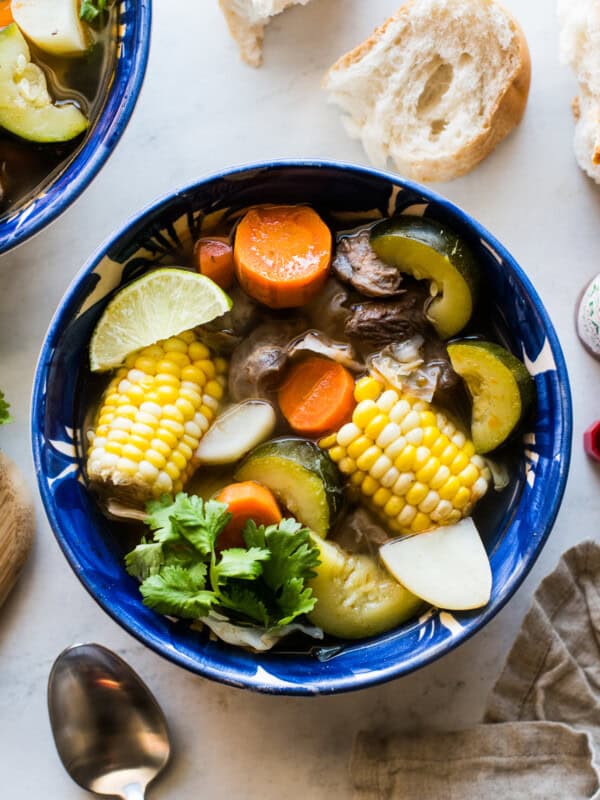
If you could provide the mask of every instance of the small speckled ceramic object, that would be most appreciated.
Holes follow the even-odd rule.
[[[588,352],[600,360],[600,274],[597,274],[590,282],[584,290],[579,300],[576,315],[576,325],[577,333],[582,343]]]
[[[79,579],[107,613],[140,641],[175,663],[201,675],[230,685],[271,693],[301,695],[326,694],[362,688],[406,674],[444,655],[486,625],[512,596],[530,570],[550,533],[565,487],[571,451],[571,403],[566,366],[554,328],[529,279],[505,248],[472,217],[432,191],[388,173],[346,164],[323,162],[276,162],[229,170],[186,187],[154,203],[131,221],[94,255],[71,284],[51,323],[39,358],[32,401],[32,438],[36,472],[45,509],[60,546]],[[364,641],[318,644],[295,641],[274,652],[255,654],[211,639],[206,631],[194,631],[187,622],[166,617],[143,605],[137,582],[124,570],[122,528],[104,518],[85,480],[85,392],[92,384],[87,354],[91,333],[104,308],[119,288],[160,263],[177,263],[206,227],[206,221],[260,203],[309,204],[347,229],[356,226],[357,220],[376,219],[402,213],[430,218],[449,226],[467,240],[481,267],[491,322],[525,364],[536,383],[537,405],[523,434],[521,455],[493,518],[488,518],[484,539],[492,570],[493,584],[490,603],[480,610],[452,613],[431,608],[401,627]]]

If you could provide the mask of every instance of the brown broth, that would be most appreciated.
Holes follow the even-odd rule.
[[[74,102],[90,120],[90,130],[98,117],[103,105],[116,59],[116,31],[118,11],[114,6],[105,25],[99,30],[91,30],[92,43],[85,56],[70,58],[55,57],[43,52],[37,47],[30,45],[32,60],[45,71],[51,96],[56,103]],[[3,191],[0,197],[0,215],[5,215],[15,211],[48,185],[61,173],[81,148],[86,137],[82,135],[73,141],[57,144],[39,144],[26,141],[0,129],[0,182]]]

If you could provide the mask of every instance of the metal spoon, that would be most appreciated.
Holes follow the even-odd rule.
[[[48,704],[51,727],[59,755],[67,771],[80,786],[101,795],[117,796],[126,800],[144,800],[146,786],[164,769],[170,755],[170,742],[165,718],[156,700],[137,674],[117,655],[103,646],[89,643],[70,647],[58,656],[50,673],[48,687]]]

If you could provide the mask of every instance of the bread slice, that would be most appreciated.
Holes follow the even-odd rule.
[[[576,157],[580,166],[591,178],[600,184],[600,4],[595,0],[559,0],[558,8],[561,27],[561,36],[560,40],[561,60],[573,67],[579,84],[579,93],[573,101],[573,110],[576,121],[574,144]]]
[[[292,5],[306,5],[310,0],[219,0],[219,4],[223,12],[231,34],[237,43],[242,57],[249,65],[257,67],[262,63],[262,46],[264,29],[272,17],[282,12]]]
[[[323,84],[331,101],[339,105],[346,115],[344,121],[350,135],[361,140],[371,161],[382,168],[390,157],[400,173],[413,179],[428,182],[446,181],[466,173],[480,161],[520,122],[525,110],[530,82],[530,59],[526,40],[518,24],[506,10],[493,0],[412,0],[403,6],[362,44],[341,58],[326,74]]]

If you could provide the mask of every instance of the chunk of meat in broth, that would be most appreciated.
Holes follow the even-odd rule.
[[[345,324],[345,335],[356,341],[358,347],[371,351],[392,343],[404,340],[418,334],[426,336],[432,329],[425,313],[425,307],[430,295],[424,287],[415,286],[396,299],[385,301],[371,301],[353,305]]]
[[[367,229],[355,234],[341,237],[338,242],[335,256],[332,262],[332,269],[335,275],[342,281],[349,284],[361,294],[371,297],[388,297],[396,294],[400,291],[403,278],[402,274],[398,269],[383,262],[375,253],[370,244],[370,231]]]

